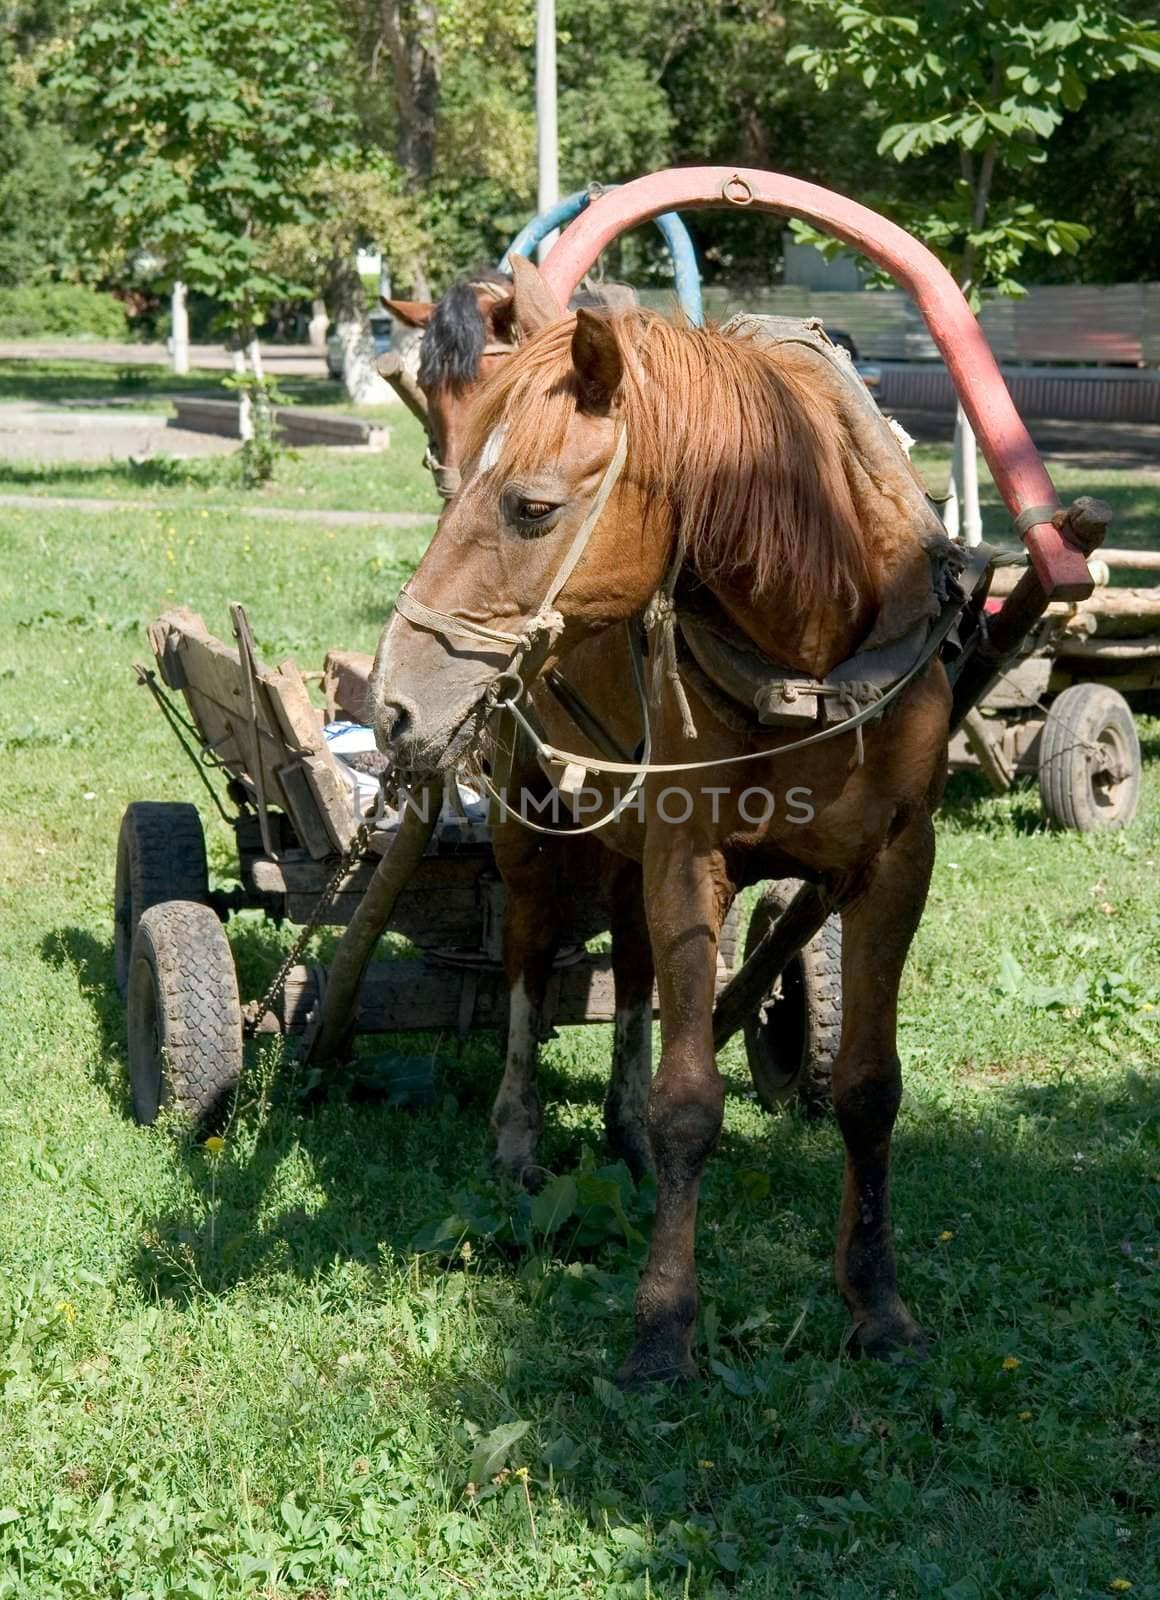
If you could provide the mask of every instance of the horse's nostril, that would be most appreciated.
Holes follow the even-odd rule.
[[[409,711],[399,703],[387,702],[383,706],[379,720],[379,730],[382,740],[389,745],[395,745],[405,737],[410,729],[412,720]]]

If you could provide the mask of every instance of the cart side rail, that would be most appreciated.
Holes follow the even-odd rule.
[[[163,682],[183,696],[206,758],[223,769],[239,784],[255,809],[260,798],[285,810],[300,841],[316,860],[347,849],[357,827],[349,792],[324,739],[322,713],[312,704],[301,672],[289,657],[274,668],[256,662],[252,687],[239,651],[215,638],[197,613],[180,607],[162,614],[148,630]]]

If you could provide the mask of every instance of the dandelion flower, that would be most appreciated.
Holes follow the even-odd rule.
[[[213,1155],[221,1154],[225,1147],[225,1140],[219,1136],[211,1136],[204,1141],[204,1147],[207,1152]]]
[[[1133,1586],[1132,1582],[1125,1578],[1116,1578],[1111,1581],[1108,1588],[1115,1593],[1126,1593],[1132,1590]]]
[[[1019,1358],[1012,1355],[1007,1355],[1002,1362],[1002,1369],[1007,1372],[1013,1372],[1019,1369],[1021,1362]]]
[[[955,1236],[954,1232],[950,1230],[943,1230],[938,1236],[938,1243],[945,1244],[951,1242]]]
[[[75,1321],[76,1317],[76,1309],[73,1303],[67,1299],[62,1299],[56,1303],[56,1311],[66,1322],[71,1323]]]
[[[1032,1420],[1032,1412],[1027,1410],[1019,1412],[1018,1416],[1018,1420],[1025,1422]]]
[[[714,1461],[707,1459],[703,1459],[698,1462],[699,1467],[703,1470],[712,1470],[715,1465]]]

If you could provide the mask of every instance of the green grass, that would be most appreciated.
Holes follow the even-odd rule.
[[[1130,1581],[1134,1600],[1157,1600],[1157,1369],[1157,1001],[1160,997],[1160,723],[1142,725],[1149,763],[1142,814],[1131,832],[1108,840],[1045,833],[1028,790],[995,802],[969,777],[952,783],[930,902],[904,985],[901,1034],[908,1089],[897,1136],[896,1217],[901,1278],[914,1311],[937,1337],[931,1361],[912,1370],[853,1364],[840,1356],[846,1322],[829,1277],[841,1153],[835,1128],[762,1113],[749,1096],[742,1052],[729,1048],[727,1129],[706,1181],[700,1228],[702,1384],[690,1392],[621,1397],[609,1382],[630,1338],[631,1295],[643,1248],[612,1225],[583,1245],[567,1230],[516,1247],[473,1233],[466,1252],[416,1254],[414,1237],[444,1217],[516,1204],[488,1187],[487,1109],[499,1075],[494,1041],[398,1040],[396,1049],[436,1055],[437,1105],[411,1114],[353,1101],[340,1087],[309,1112],[271,1045],[258,1054],[220,1157],[131,1124],[124,1081],[123,1012],[112,985],[110,889],[118,818],[132,798],[204,799],[199,784],[128,669],[157,610],[180,601],[227,633],[227,600],[245,598],[262,648],[314,667],[331,644],[368,649],[424,536],[239,521],[180,490],[161,511],[0,513],[0,726],[0,1600],[83,1596],[364,1600],[403,1596],[797,1596],[820,1600],[1080,1600]],[[595,1030],[566,1030],[546,1048],[547,1162],[558,1172],[601,1160],[600,1106],[609,1035]],[[233,931],[253,994],[288,937],[248,916]],[[383,473],[374,508],[409,509],[414,483]],[[207,814],[214,872],[230,877],[229,835]],[[339,457],[334,472],[365,473],[366,463]]]
[[[1095,470],[1068,466],[1047,460],[1052,479],[1063,504],[1083,493],[1109,502],[1115,515],[1106,540],[1110,548],[1155,549],[1160,545],[1160,471]],[[984,465],[980,460],[980,498],[984,538],[1001,546],[1017,545],[1008,514]],[[945,494],[949,472],[950,450],[922,444],[913,451],[913,458],[932,493]],[[1116,573],[1114,581],[1124,584],[1148,584],[1151,580],[1148,574]]]

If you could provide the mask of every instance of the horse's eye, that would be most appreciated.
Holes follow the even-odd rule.
[[[501,500],[502,513],[509,526],[523,538],[535,538],[554,526],[563,507],[560,502],[526,492],[515,485],[510,485],[504,490]]]

